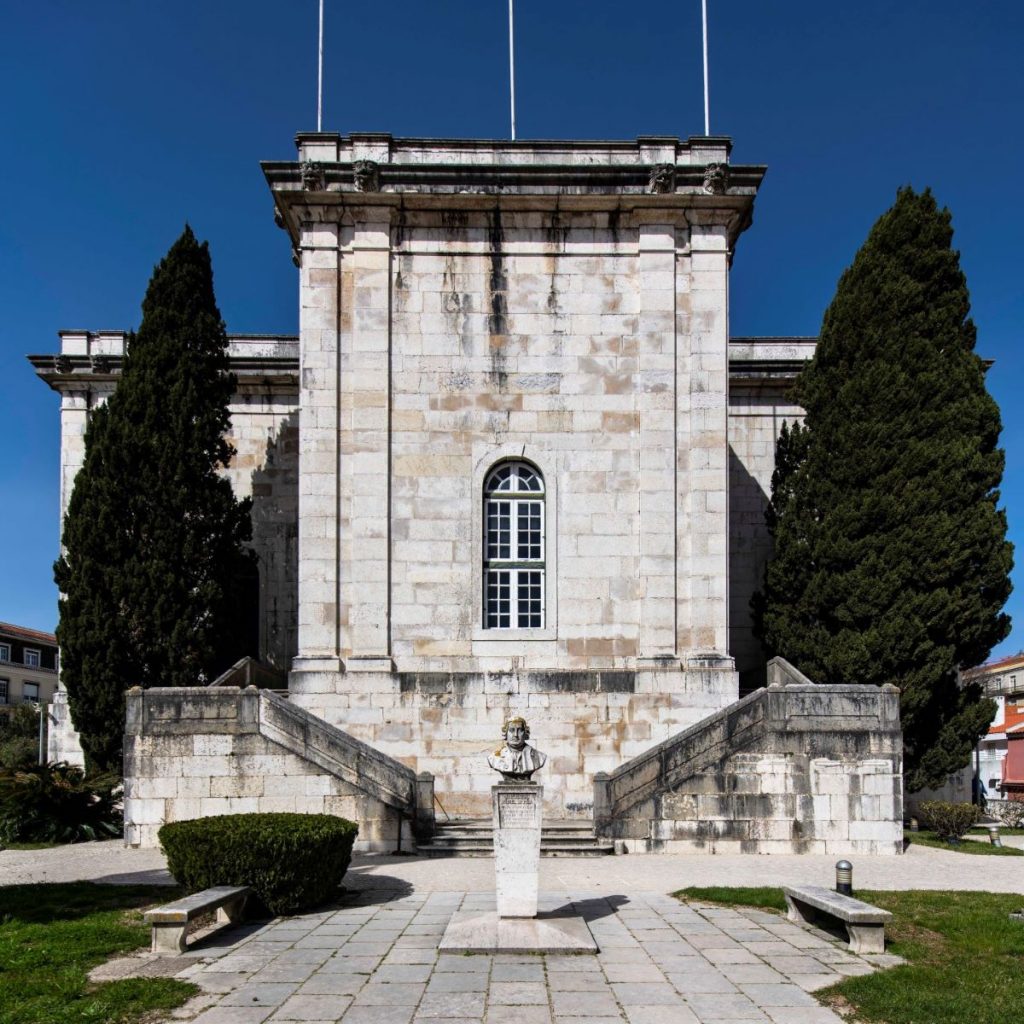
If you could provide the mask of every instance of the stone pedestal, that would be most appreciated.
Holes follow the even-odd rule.
[[[495,870],[497,911],[499,918],[533,918],[537,917],[539,866],[543,797],[543,787],[533,783],[506,782],[492,787]]]
[[[598,947],[585,920],[567,907],[538,916],[538,889],[543,790],[541,786],[527,782],[506,782],[492,787],[497,912],[477,913],[460,912],[454,915],[439,944],[440,951],[454,953],[491,953],[495,952],[569,954],[598,952]]]

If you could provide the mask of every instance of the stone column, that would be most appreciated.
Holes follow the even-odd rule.
[[[720,211],[690,211],[689,331],[679,341],[688,346],[688,372],[681,372],[678,379],[677,408],[679,431],[679,515],[677,520],[679,625],[679,650],[688,663],[706,667],[732,667],[728,652],[728,448],[727,429],[728,369],[728,230]]]
[[[390,211],[372,207],[352,210],[356,222],[344,277],[345,294],[351,294],[351,309],[342,317],[341,354],[342,521],[346,527],[342,543],[342,603],[348,612],[347,635],[351,671],[391,671],[390,588],[390,338],[391,332]]]
[[[308,222],[303,227],[300,238],[300,364],[298,554],[298,655],[293,662],[293,671],[339,671],[339,561],[338,484],[339,462],[338,435],[339,316],[340,312],[338,224]]]
[[[543,787],[533,783],[506,782],[492,787],[494,844],[497,912],[498,918],[533,918],[537,917],[540,844],[543,801]]]
[[[639,310],[638,317],[639,350],[640,476],[640,563],[640,640],[638,654],[641,659],[670,659],[676,652],[676,544],[675,527],[676,473],[674,383],[676,355],[675,226],[655,221],[639,224],[638,257]],[[656,218],[660,212],[651,210],[648,216]]]

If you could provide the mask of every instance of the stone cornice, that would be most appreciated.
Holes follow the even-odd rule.
[[[723,137],[694,137],[684,142],[672,137],[642,137],[632,141],[543,141],[509,142],[477,140],[396,139],[385,134],[306,133],[298,135],[299,161],[261,164],[275,201],[275,219],[297,245],[302,221],[318,219],[309,212],[314,206],[319,216],[341,217],[339,208],[379,206],[409,209],[516,210],[605,211],[642,212],[663,210],[671,217],[674,211],[690,211],[729,225],[730,246],[750,222],[753,201],[766,169],[759,165],[728,165],[731,141]]]

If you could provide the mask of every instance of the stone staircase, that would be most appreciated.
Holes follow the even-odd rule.
[[[431,857],[493,857],[493,827],[490,819],[454,819],[447,822],[437,821],[432,841],[416,843],[419,855]],[[541,857],[596,857],[614,854],[613,842],[596,837],[592,820],[570,819],[566,820],[547,820],[542,824]]]

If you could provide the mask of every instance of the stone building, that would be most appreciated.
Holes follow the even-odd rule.
[[[260,659],[288,671],[288,707],[364,747],[434,779],[436,799],[451,816],[485,814],[492,779],[481,752],[496,743],[504,716],[520,712],[532,721],[551,757],[545,775],[547,814],[592,817],[610,800],[626,822],[629,785],[595,795],[595,783],[686,732],[692,754],[703,724],[736,733],[735,701],[764,682],[764,661],[750,630],[748,603],[768,550],[763,515],[780,423],[800,415],[785,393],[799,367],[813,353],[813,339],[729,339],[729,269],[765,168],[730,164],[728,139],[647,137],[631,142],[504,142],[396,139],[386,134],[299,134],[297,160],[262,165],[299,274],[300,337],[233,337],[230,352],[239,383],[232,410],[235,491],[254,496],[254,542],[260,557]],[[870,809],[850,798],[848,811],[788,803],[777,836],[746,834],[746,843],[793,841],[795,819],[863,817],[864,830],[829,834],[836,849],[894,847],[899,811],[899,747],[890,694],[850,697],[863,711],[864,736],[854,742],[827,721],[853,713],[821,704],[828,688],[812,688],[816,736],[802,755],[780,738],[781,704],[754,703],[761,747],[729,746],[690,764],[693,777],[709,772],[772,775],[786,792],[814,797],[813,756],[877,776]],[[33,357],[38,371],[62,396],[63,504],[78,466],[88,410],[115,386],[124,336],[63,331],[58,357]],[[130,750],[147,759],[168,716],[204,720],[195,694],[158,713],[147,695],[130,708]],[[166,816],[189,816],[173,800],[204,787],[146,784],[135,795],[139,837]],[[194,800],[260,800],[241,783],[224,784]],[[690,841],[687,828],[650,826],[645,841]],[[259,743],[283,743],[284,726],[269,728],[245,756],[271,756]],[[244,712],[251,721],[284,713],[268,699]],[[197,744],[194,756],[220,756],[237,741]],[[316,796],[339,808],[354,793],[326,792]],[[229,804],[188,804],[192,813],[222,813]],[[387,820],[387,793],[374,790],[375,813]],[[792,784],[793,758],[803,756],[802,784]],[[641,816],[666,817],[661,796]],[[211,718],[231,718],[223,694]],[[182,725],[167,750],[192,733]],[[645,839],[623,825],[622,839]]]

